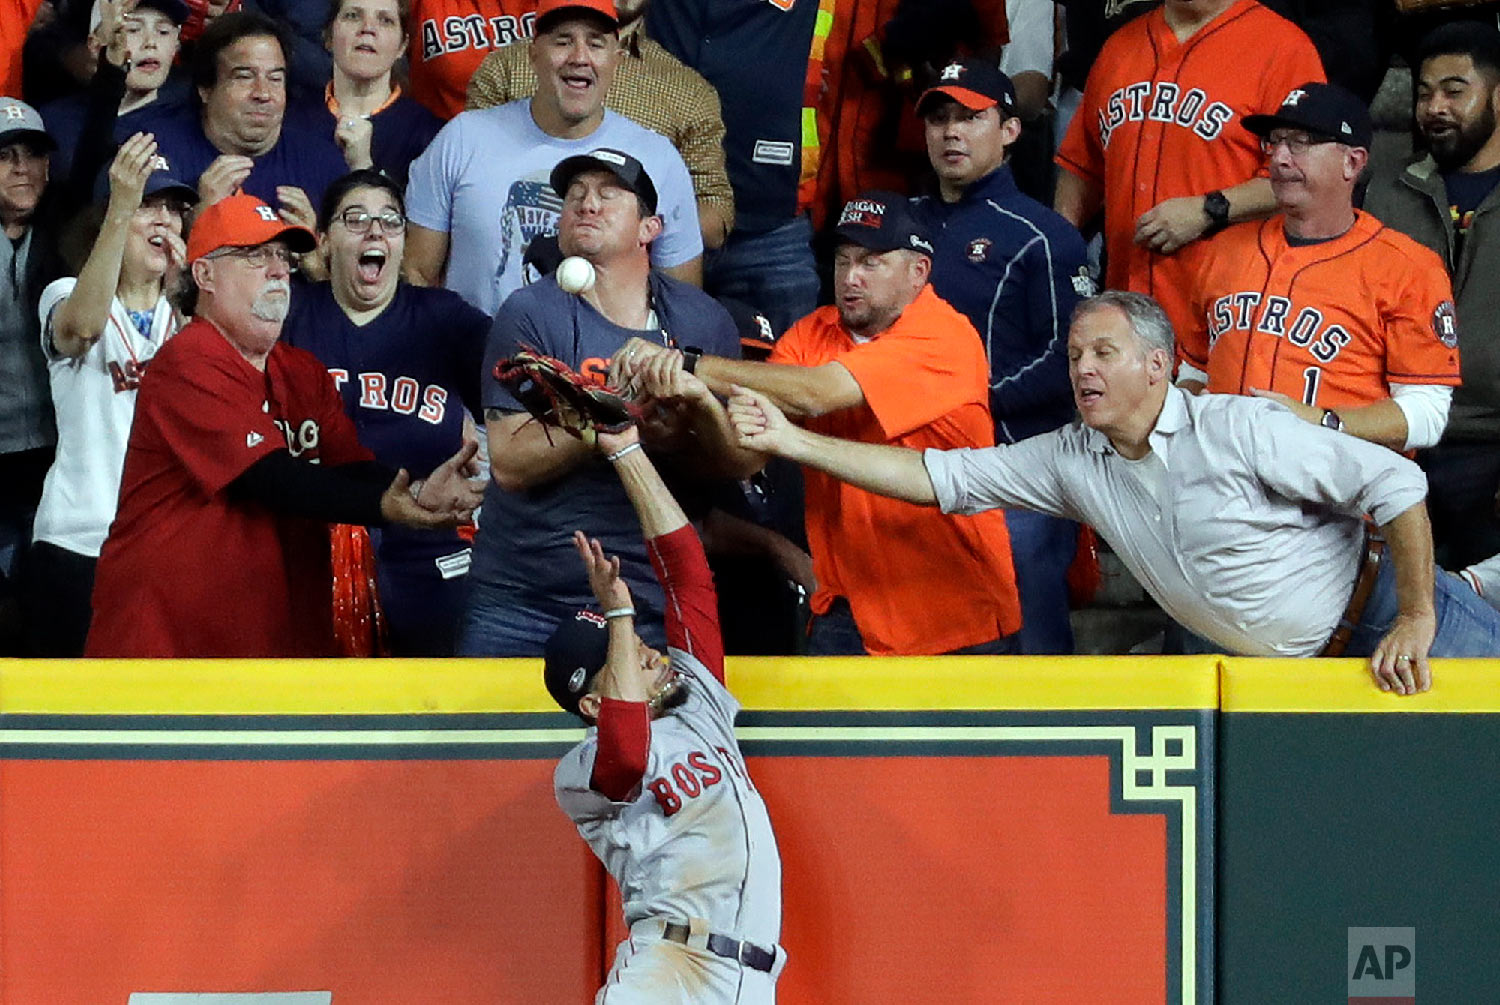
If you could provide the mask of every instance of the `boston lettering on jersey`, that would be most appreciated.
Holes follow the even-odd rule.
[[[358,401],[359,407],[379,411],[389,411],[404,415],[415,415],[419,419],[434,425],[442,424],[446,411],[447,389],[431,383],[424,388],[416,379],[402,375],[392,380],[382,372],[360,372],[356,377],[360,393]],[[349,371],[341,368],[330,368],[329,372],[340,390],[350,379]]]
[[[1344,327],[1336,323],[1325,324],[1323,312],[1312,306],[1298,308],[1289,298],[1276,295],[1266,296],[1262,307],[1262,294],[1258,291],[1243,291],[1222,296],[1214,301],[1209,312],[1209,343],[1211,349],[1221,336],[1232,330],[1248,331],[1253,327],[1256,331],[1286,339],[1288,343],[1305,349],[1321,363],[1331,362],[1350,341],[1351,336]]]
[[[1101,145],[1107,148],[1114,130],[1125,122],[1153,121],[1173,124],[1189,129],[1207,142],[1216,139],[1233,117],[1233,108],[1221,101],[1210,101],[1207,93],[1200,87],[1184,89],[1178,84],[1167,81],[1138,81],[1115,90],[1098,114]]]
[[[703,751],[693,751],[670,767],[662,776],[651,781],[646,786],[653,794],[665,817],[671,817],[683,807],[684,800],[694,798],[723,780],[724,773]],[[724,747],[716,747],[726,766],[748,784],[748,779],[737,759]]]
[[[424,19],[421,24],[422,59],[429,60],[444,54],[469,49],[495,48],[533,37],[535,14],[527,14],[520,17],[505,15],[486,18],[480,13]]]

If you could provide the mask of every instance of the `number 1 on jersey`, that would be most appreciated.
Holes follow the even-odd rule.
[[[1304,385],[1303,402],[1310,406],[1316,405],[1317,394],[1321,376],[1321,368],[1314,366],[1310,366],[1303,371]]]

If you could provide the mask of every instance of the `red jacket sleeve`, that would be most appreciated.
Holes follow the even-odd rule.
[[[690,525],[647,541],[647,547],[652,563],[666,596],[665,623],[668,644],[693,655],[722,683],[724,679],[723,646],[717,615],[717,601],[712,577],[702,545],[694,528]]]

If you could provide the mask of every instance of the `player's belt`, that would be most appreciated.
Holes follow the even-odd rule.
[[[1336,657],[1343,654],[1362,615],[1374,587],[1380,562],[1387,545],[1377,528],[1367,522],[1361,566],[1347,608],[1325,646],[1319,655],[1323,657]]]
[[[704,944],[708,951],[720,957],[735,960],[752,969],[771,974],[775,963],[775,953],[746,941],[742,941],[718,934],[709,934]],[[689,925],[677,923],[666,923],[662,930],[662,939],[685,945],[689,944],[692,929]]]

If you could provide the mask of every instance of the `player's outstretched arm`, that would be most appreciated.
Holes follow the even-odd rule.
[[[687,517],[662,480],[654,465],[641,447],[638,429],[632,426],[617,434],[599,433],[598,449],[613,466],[640,522],[643,535],[648,541],[680,529],[688,524]]]
[[[922,505],[936,506],[937,498],[920,451],[880,444],[868,444],[828,437],[794,425],[768,397],[737,385],[728,402],[729,415],[741,446],[786,458],[827,473],[840,480],[878,494]]]

